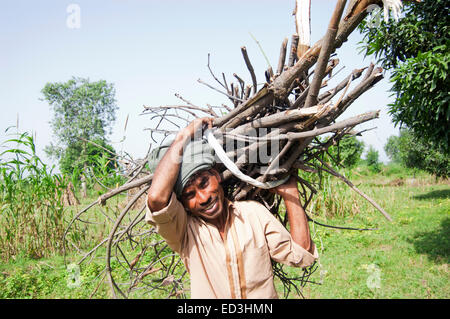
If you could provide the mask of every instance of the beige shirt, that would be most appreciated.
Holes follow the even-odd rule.
[[[153,212],[147,207],[145,220],[156,227],[157,231],[166,241],[169,246],[180,255],[191,277],[191,298],[278,298],[274,285],[271,259],[290,266],[299,267],[305,267],[311,265],[318,256],[317,250],[314,244],[314,254],[310,253],[292,240],[290,234],[280,222],[261,204],[255,201],[239,201],[232,203],[227,201],[228,217],[226,224],[224,241],[221,237],[216,227],[200,218],[188,215],[173,192],[168,206],[157,212]]]

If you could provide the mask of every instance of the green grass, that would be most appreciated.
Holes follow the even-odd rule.
[[[367,231],[339,230],[317,226],[313,227],[314,239],[320,251],[320,266],[310,279],[323,283],[320,285],[308,284],[302,293],[308,298],[450,298],[450,279],[448,266],[450,262],[450,184],[430,184],[430,180],[416,179],[414,184],[398,186],[389,186],[389,182],[380,178],[368,186],[359,187],[379,203],[393,217],[393,223],[389,222],[376,210],[368,208],[356,215],[345,218],[338,217],[320,221],[334,225],[358,227],[377,227],[377,230]],[[377,268],[379,272],[378,288],[370,284],[372,279],[377,277],[372,268]],[[296,271],[291,269],[292,274]]]
[[[337,230],[311,224],[311,229],[320,254],[320,266],[310,279],[322,284],[307,284],[303,291],[305,298],[450,298],[449,276],[450,252],[450,186],[448,182],[436,182],[434,178],[422,173],[416,173],[413,178],[411,172],[396,168],[383,168],[382,173],[375,175],[363,169],[355,170],[351,179],[359,188],[378,202],[393,218],[393,222],[388,222],[382,215],[363,199],[348,190],[340,189],[340,197],[356,196],[341,203],[346,212],[332,216],[320,213],[312,217],[319,222],[334,225],[357,227],[377,227],[379,230],[367,231]],[[19,255],[6,262],[0,262],[0,298],[89,298],[96,287],[104,265],[104,250],[98,253],[91,263],[81,265],[81,281],[79,286],[70,289],[71,274],[67,269],[62,256],[54,255],[47,258],[33,259]],[[93,298],[111,298],[109,287],[104,281],[99,287]],[[81,257],[71,252],[67,257],[67,265],[76,262]],[[149,296],[139,292],[132,296],[138,298],[160,298],[157,292]],[[99,211],[93,211],[83,218],[87,220],[94,220]],[[374,269],[379,269],[379,288],[369,285],[377,282]],[[106,234],[88,234],[97,240]],[[285,267],[292,274],[298,273],[298,269]],[[282,285],[276,280],[277,287],[282,297]],[[127,274],[123,272],[119,275],[126,279]],[[80,207],[91,202],[89,198]],[[291,293],[290,298],[299,298]],[[334,188],[330,186],[329,191],[333,192]]]

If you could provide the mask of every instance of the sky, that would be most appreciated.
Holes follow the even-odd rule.
[[[295,0],[256,0],[198,1],[116,0],[76,1],[52,0],[29,1],[17,0],[3,3],[0,13],[0,110],[0,141],[4,141],[6,128],[18,124],[20,133],[26,131],[35,135],[38,155],[51,164],[42,149],[54,140],[50,123],[53,113],[47,102],[43,101],[42,88],[49,82],[65,82],[74,76],[88,78],[92,81],[104,80],[115,85],[118,110],[110,141],[117,151],[126,151],[136,159],[144,157],[151,142],[149,131],[144,129],[151,126],[150,117],[142,114],[143,105],[153,106],[183,104],[174,94],[179,94],[196,105],[210,105],[230,104],[227,98],[197,82],[198,78],[218,88],[207,67],[208,52],[213,71],[219,76],[223,71],[230,82],[235,72],[249,84],[251,80],[240,50],[245,45],[259,82],[263,82],[267,63],[254,38],[258,40],[271,65],[276,69],[281,43],[286,36],[290,39],[295,30],[293,12]],[[364,133],[361,140],[378,150],[382,161],[388,161],[383,146],[390,135],[399,135],[387,112],[387,105],[392,102],[388,72],[385,78],[351,105],[339,119],[343,119],[372,110],[380,110],[380,118],[358,126],[359,130],[377,127]],[[358,53],[358,43],[363,37],[356,30],[336,53],[340,61],[336,70],[343,68],[330,84],[339,82],[354,69],[368,66],[374,59]],[[336,1],[332,0],[313,0],[311,10],[311,39],[312,45],[324,35]],[[124,131],[126,118],[129,122]]]

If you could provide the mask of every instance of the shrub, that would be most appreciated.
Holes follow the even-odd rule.
[[[381,164],[379,161],[379,153],[371,146],[370,146],[366,156],[366,161],[369,168],[374,172],[380,172],[381,170]]]

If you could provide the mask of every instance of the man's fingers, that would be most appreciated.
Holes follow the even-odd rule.
[[[207,127],[207,128],[212,129],[213,125],[213,123],[214,119],[209,117],[205,118],[202,118],[202,125],[208,126]]]

